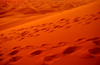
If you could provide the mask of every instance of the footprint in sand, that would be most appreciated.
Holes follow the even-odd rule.
[[[41,47],[45,47],[49,45],[50,44],[42,44]]]
[[[4,53],[0,53],[0,58],[3,54]]]
[[[3,37],[3,41],[5,42],[8,41],[8,37]]]
[[[12,50],[21,50],[24,49],[20,47],[22,46],[15,46],[17,47],[13,47]]]
[[[19,41],[20,41],[24,39],[24,37],[23,37],[18,40]]]
[[[60,59],[61,55],[62,54],[54,54],[46,56],[45,55],[42,65],[49,65],[55,61],[59,59]]]
[[[42,24],[41,27],[44,27],[48,24],[44,23],[46,24]]]
[[[78,38],[80,39],[76,39],[76,42],[84,40],[86,38]]]
[[[48,28],[42,28],[41,31],[44,31]]]
[[[94,20],[98,20],[100,18],[95,17],[97,18],[94,18]]]
[[[100,12],[97,13],[100,14]]]
[[[85,20],[87,18],[83,18],[80,20]]]
[[[47,28],[44,32],[50,31],[50,28]]]
[[[18,35],[14,38],[17,39],[18,39],[22,36]]]
[[[55,28],[59,28],[59,26],[57,25],[55,26],[53,27]]]
[[[21,28],[21,30],[24,30],[24,28]]]
[[[68,43],[66,42],[59,42],[58,45],[60,46],[64,46]]]
[[[92,23],[90,22],[85,22],[85,25],[88,24]]]
[[[25,37],[32,37],[35,36],[31,33],[30,33]]]
[[[20,34],[21,36],[22,37],[28,34],[29,32],[30,31],[25,31]]]
[[[30,29],[35,27],[33,26],[31,26]]]
[[[100,46],[100,40],[96,40],[98,41],[93,41],[93,43],[99,46]]]
[[[72,21],[74,22],[78,22],[81,21],[77,19],[79,18],[76,18]]]
[[[12,36],[8,38],[12,40],[14,37],[15,36]]]
[[[53,54],[55,55],[51,55],[44,57],[44,61],[51,61],[57,58],[59,58],[58,54]]]
[[[88,18],[88,19],[85,20],[87,21],[92,20],[92,18]]]
[[[34,49],[35,48],[34,45],[27,45],[29,46],[25,46],[23,49],[27,50],[28,49]]]
[[[40,27],[40,25],[36,25],[35,27]]]
[[[51,48],[47,48],[47,49],[51,49],[61,47],[59,46],[52,46]]]
[[[34,28],[34,33],[36,33],[40,31],[41,30],[35,29]]]
[[[3,42],[0,42],[1,45]]]
[[[66,19],[64,19],[59,20],[62,21]]]
[[[18,53],[19,51],[20,50],[15,50],[11,52],[7,55],[14,55]]]
[[[33,56],[42,54],[44,51],[42,50],[37,50],[35,51],[34,51],[29,55]]]
[[[74,19],[78,19],[82,17],[78,17],[78,16]]]
[[[0,62],[3,61],[3,58],[0,58]]]
[[[68,22],[63,25],[66,25],[71,24]]]
[[[65,29],[67,29],[71,27],[72,26],[66,26]]]
[[[58,23],[63,23],[64,20],[65,22],[65,19],[62,19],[57,22]]]
[[[69,22],[70,19],[66,19],[65,23],[66,22]]]
[[[51,33],[55,31],[56,30],[51,30],[47,33]]]
[[[41,35],[42,34],[37,34],[33,37],[37,37]]]
[[[63,28],[65,26],[61,25],[60,24],[59,28]]]
[[[93,48],[89,49],[88,48],[88,52],[95,55],[100,55],[100,48],[96,47]]]
[[[76,52],[80,50],[81,50],[82,46],[69,46],[71,47],[67,47],[63,52],[63,54],[71,54]]]
[[[22,60],[22,56],[14,56],[16,57],[12,57],[9,61],[14,62],[16,62],[20,60],[21,58]]]
[[[90,16],[94,16],[94,14],[90,14]]]
[[[49,23],[49,25],[52,25],[54,23]]]
[[[12,65],[13,64],[14,65],[14,61],[15,63],[19,61],[24,57],[20,56],[16,56],[14,57],[13,57],[9,59],[8,60],[4,65],[8,65],[11,64]]]
[[[81,51],[81,52],[77,54],[79,58],[84,59],[88,59],[95,58],[95,56],[94,56],[86,50],[85,50]]]
[[[99,40],[100,38],[100,37],[93,37],[95,38],[90,38],[85,41],[90,41]]]
[[[21,47],[22,46],[17,46],[12,49],[20,49]]]
[[[4,36],[4,34],[0,34],[0,36]]]

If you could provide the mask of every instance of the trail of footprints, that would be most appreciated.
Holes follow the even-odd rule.
[[[0,34],[0,44],[1,44],[8,41],[15,40],[16,40],[16,39],[20,41],[24,39],[26,37],[37,37],[42,34],[38,33],[41,32],[46,32],[50,33],[55,31],[57,29],[63,29],[61,28],[67,29],[71,27],[69,24],[71,23],[69,19],[62,19],[56,23],[46,23],[41,25],[33,26],[32,26],[28,28],[22,28],[17,30],[13,30],[10,32],[6,34],[2,33],[4,34]],[[30,45],[23,48],[20,47],[22,46],[17,46],[10,50],[8,54],[6,55],[11,56],[13,56],[3,65],[6,65],[12,62],[16,62],[24,58],[22,57],[24,56],[14,56],[17,55],[19,52],[20,54],[22,50],[27,49],[25,50],[32,49],[41,48],[45,48],[45,50],[43,50],[39,49],[34,51],[30,53],[30,56],[33,57],[37,55],[37,56],[40,55],[45,52],[51,50],[49,49],[53,49],[58,48],[63,46],[67,46],[68,43],[66,42],[60,42],[56,45],[53,45],[49,46],[48,44],[44,44],[40,46],[36,47],[33,46],[35,45]],[[99,55],[100,57],[100,37],[93,37],[95,38],[90,38],[88,39],[84,38],[80,38],[75,41],[76,42],[86,41],[85,42],[85,43],[91,41],[92,41],[93,44],[97,46],[95,47],[94,45],[94,48],[92,48],[86,49],[87,53],[81,53],[79,56],[80,58],[85,59],[93,58]],[[75,46],[71,46],[67,47],[64,51],[61,52],[63,53],[53,54],[45,56],[43,60],[44,60],[42,65],[46,65],[51,64],[48,62],[52,62],[55,61],[61,57],[63,57],[63,55],[70,55],[78,51],[83,47],[76,45]],[[74,23],[81,24],[86,23],[84,24],[89,24],[93,21],[89,21],[93,19],[94,21],[100,19],[99,15],[100,13],[99,11],[98,14],[93,14],[89,15],[92,17],[90,18],[88,18],[88,19],[84,17],[83,18],[79,17],[76,17],[73,21]],[[5,54],[1,52],[3,51],[1,49],[0,52],[0,62],[4,61],[6,59],[1,57]],[[87,22],[80,22],[80,20],[84,20]],[[27,30],[29,29],[33,30],[32,32]],[[6,37],[6,35],[11,35],[8,37]],[[23,32],[19,32],[21,31],[23,30]],[[87,15],[86,15],[87,17],[89,16]],[[84,44],[83,42],[82,44]],[[2,48],[1,46],[0,48]],[[99,17],[96,17],[97,16]]]
[[[70,22],[70,19],[65,19],[67,18],[62,19],[55,23],[50,22],[52,23],[45,23],[40,25],[32,26],[28,27],[30,28],[22,28],[17,30],[13,30],[8,33],[3,34],[5,33],[0,34],[0,44],[1,44],[8,41],[15,40],[21,41],[22,40],[26,38],[27,37],[37,37],[41,35],[40,31],[41,32],[45,32],[49,33],[53,32],[58,29],[67,29],[73,27],[69,24],[72,23],[83,24],[87,25],[85,24],[91,24],[89,23],[94,22],[90,20],[95,20],[93,21],[98,20],[100,19],[100,12],[99,12],[96,14],[85,15],[82,19],[82,17],[75,17],[77,18],[73,19],[73,22]],[[32,30],[34,31],[29,31],[28,29]],[[81,21],[85,21],[86,22],[81,22]],[[91,18],[86,18],[89,17]],[[22,31],[24,32],[19,32]]]
[[[17,30],[13,30],[8,33],[4,34],[5,33],[0,34],[0,44],[1,44],[8,41],[15,40],[19,40],[20,41],[26,38],[27,37],[37,37],[41,35],[40,32],[46,32],[50,33],[55,31],[57,29],[63,29],[61,28],[67,29],[73,26],[68,25],[72,22],[70,22],[70,19],[63,18],[65,19],[62,19],[55,23],[45,23],[40,25],[32,26],[28,27],[30,28],[22,28]],[[82,24],[86,24],[84,25],[89,24],[92,22],[91,20],[95,20],[94,21],[100,19],[100,15],[99,17],[100,13],[99,11],[97,14],[94,14],[86,15],[82,18],[83,17],[76,17],[73,21],[73,23]],[[27,29],[30,29],[34,31],[30,31]],[[9,37],[5,36],[7,35],[11,35]],[[81,22],[79,21],[83,21],[82,20],[86,22]],[[89,16],[91,18],[86,18]],[[22,31],[24,32],[19,32]]]
[[[20,47],[22,46],[18,46],[14,47],[9,51],[8,52],[6,55],[9,57],[10,57],[6,62],[5,61],[3,65],[9,65],[11,63],[15,62],[16,63],[23,60],[24,56],[22,55],[18,56],[17,54],[22,52],[20,51],[27,50],[31,49],[31,50],[29,55],[31,56],[25,55],[32,58],[34,58],[34,56],[39,56],[43,54],[48,51],[52,50],[53,49],[64,47],[67,47],[60,52],[62,53],[57,52],[59,53],[47,54],[45,55],[43,59],[42,65],[48,65],[54,62],[55,61],[59,60],[60,58],[65,56],[68,55],[72,55],[77,53],[79,54],[77,54],[79,58],[84,59],[89,59],[100,56],[100,37],[94,37],[92,38],[80,38],[78,39],[73,42],[72,41],[69,46],[68,44],[70,43],[67,42],[60,42],[55,45],[47,44],[43,44],[39,46],[35,47],[33,46],[35,45],[29,45],[22,48]],[[91,42],[91,45],[95,46],[91,48],[90,46],[90,48],[86,48],[84,47],[80,44],[78,44],[78,45],[74,42],[78,42],[84,44],[88,42]],[[0,52],[0,62],[4,61],[8,58],[4,58],[2,57],[5,53]],[[71,45],[71,44],[75,44],[74,43],[77,45]],[[84,54],[84,51],[88,51],[86,52]],[[86,42],[81,42],[84,41]],[[86,49],[83,49],[84,48]]]

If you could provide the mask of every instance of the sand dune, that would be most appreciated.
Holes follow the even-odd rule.
[[[55,0],[56,1],[50,0],[36,0],[38,1],[30,0],[24,0],[26,1],[20,0],[12,0],[14,1],[10,0],[0,0],[0,23],[2,23],[0,26],[0,30],[6,29],[11,27],[23,24],[28,22],[30,21],[19,22],[23,20],[22,19],[24,20],[26,16],[26,20],[28,17],[28,19],[33,20],[39,19],[50,15],[65,11],[66,10],[72,9],[86,4],[96,1],[97,0],[89,0],[83,1],[79,0],[75,1],[77,0],[69,0],[71,1],[67,0],[61,0],[63,1],[59,0],[61,1],[57,0],[59,1]],[[18,20],[17,21],[17,22],[14,20],[12,20],[13,18]],[[13,24],[10,26],[5,26],[9,24]],[[15,24],[14,24],[15,22],[17,23]],[[7,20],[9,19],[10,21]],[[33,18],[30,18],[31,17]],[[5,19],[6,18],[8,19]]]
[[[100,1],[96,1],[89,4],[72,9],[71,10],[67,10],[63,12],[57,13],[56,14],[41,18],[38,19],[33,21],[33,19],[32,21],[33,16],[28,14],[36,12],[37,13],[38,13],[37,10],[27,8],[24,10],[13,9],[20,13],[22,13],[24,14],[20,14],[17,18],[17,16],[11,18],[21,22],[28,21],[30,22],[23,24],[8,28],[9,29],[5,29],[6,26],[11,26],[16,23],[11,24],[7,23],[8,24],[4,27],[1,28],[4,29],[0,31],[0,65],[100,65],[100,24],[100,11],[99,7],[100,5]],[[4,21],[2,22],[6,21],[4,19],[11,21],[12,20],[8,18],[10,17],[4,17],[5,18],[2,18],[1,22]],[[19,16],[21,16],[23,17],[21,20]],[[29,15],[27,16],[23,16],[27,14]]]
[[[30,8],[21,8],[18,12],[25,14],[34,14],[39,12],[35,10]]]

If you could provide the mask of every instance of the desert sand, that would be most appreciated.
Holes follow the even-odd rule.
[[[86,1],[82,0],[0,0],[0,30],[2,30],[15,26],[23,24],[34,20],[42,18],[48,16],[62,12],[66,10],[68,10],[84,5],[98,0],[84,0]]]
[[[44,10],[41,15],[40,12],[41,14],[40,10],[37,10],[33,11],[33,9],[27,8],[23,10],[23,8],[17,7],[20,9],[15,9],[5,13],[1,13],[0,16],[1,17],[0,20],[0,65],[100,65],[100,2],[99,0],[94,2],[93,2],[70,9],[61,11],[58,11],[50,13],[44,14]],[[33,14],[34,11],[36,14]],[[38,15],[36,12],[38,11]]]

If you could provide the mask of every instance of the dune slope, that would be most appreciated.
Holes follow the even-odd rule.
[[[100,1],[97,1],[86,5],[69,10],[53,15],[43,18],[24,24],[7,29],[0,31],[0,65],[100,65],[100,11],[99,7],[100,5]]]

